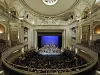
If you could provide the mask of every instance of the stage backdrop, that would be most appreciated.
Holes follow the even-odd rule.
[[[59,36],[41,36],[41,43],[42,47],[47,44],[49,45],[53,45],[52,44],[56,46],[57,48],[59,44]]]

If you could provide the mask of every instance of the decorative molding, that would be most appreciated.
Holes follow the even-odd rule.
[[[83,20],[80,20],[78,24],[83,25],[84,24],[88,25],[92,23],[90,22],[96,21],[100,21],[100,10],[96,11],[95,13],[91,14],[92,15],[88,18]]]
[[[52,16],[48,15],[44,15],[37,12],[28,6],[24,0],[19,0],[21,4],[32,11],[35,16],[42,17],[65,17],[66,14],[74,8],[75,8],[75,7],[79,2],[79,0],[76,0],[74,4],[64,12],[63,12],[60,14],[54,15]]]

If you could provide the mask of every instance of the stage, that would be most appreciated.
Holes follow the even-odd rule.
[[[61,55],[63,53],[40,53],[38,54],[45,55]]]
[[[54,45],[45,45],[41,48],[40,48],[38,53],[42,55],[61,55],[63,53],[62,49],[60,49]]]

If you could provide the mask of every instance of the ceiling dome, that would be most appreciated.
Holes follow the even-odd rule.
[[[22,4],[36,13],[40,14],[40,15],[45,15],[45,16],[55,16],[55,15],[60,15],[68,12],[68,11],[75,7],[75,6],[79,2],[79,0],[57,0],[57,2],[52,5],[48,5],[48,3],[50,4],[49,2],[47,2],[47,5],[45,3],[44,4],[42,0],[20,0]],[[48,0],[47,0],[48,1]],[[50,0],[49,1],[50,1]],[[54,1],[55,1],[55,0]]]

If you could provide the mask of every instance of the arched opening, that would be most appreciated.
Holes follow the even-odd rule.
[[[3,33],[5,33],[5,27],[4,26],[0,24],[0,34]]]
[[[97,25],[94,29],[94,34],[100,34],[100,25]]]
[[[83,12],[82,15],[82,19],[85,19],[89,17],[90,15],[90,9],[87,7],[86,7]]]

